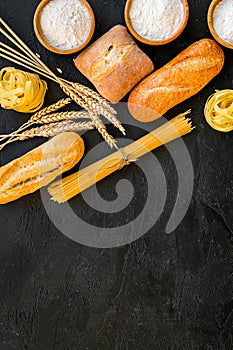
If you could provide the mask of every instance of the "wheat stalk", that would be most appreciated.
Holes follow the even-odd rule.
[[[40,120],[37,121],[37,124],[46,124],[53,123],[61,121],[70,120],[85,119],[90,118],[89,113],[86,111],[78,111],[80,112],[73,111],[69,111],[71,112],[66,112],[54,113],[47,115],[43,116]]]
[[[102,136],[107,143],[108,143],[111,148],[115,147],[116,149],[116,140],[107,132],[106,127],[98,115],[100,113],[95,113],[96,111],[95,104],[93,103],[93,99],[83,96],[81,97],[78,93],[73,91],[73,90],[66,86],[62,86],[63,91],[69,95],[75,102],[79,101],[81,98],[81,102],[80,106],[88,110],[90,117],[92,120],[96,128]]]
[[[122,132],[123,135],[127,135],[126,134],[125,128],[122,125],[120,121],[116,118],[116,116],[110,113],[106,112],[106,113],[102,115],[118,129]]]
[[[111,135],[107,132],[106,127],[99,117],[97,115],[91,114],[90,116],[95,126],[98,131],[102,136],[103,138],[108,144],[111,148],[117,148],[116,141]]]
[[[35,123],[40,124],[51,124],[55,125],[54,123],[63,121],[74,120],[85,119],[90,118],[89,113],[85,111],[75,112],[77,111],[72,111],[70,112],[66,112],[54,113],[42,116]],[[14,140],[14,137],[20,134],[24,129],[23,130],[19,128],[18,130],[9,135],[3,135],[0,139],[2,140],[8,138],[9,138],[9,141]],[[5,145],[11,143],[7,141],[6,143],[2,144],[0,150],[5,147]],[[27,127],[34,124],[34,123],[32,123],[27,125]]]
[[[89,110],[89,106],[88,105],[78,93],[69,87],[69,85],[62,83],[64,84],[60,85],[63,91],[73,100],[81,107],[85,109]]]
[[[125,130],[121,123],[119,121],[114,114],[105,108],[94,99],[91,98],[87,96],[83,95],[83,98],[85,102],[89,105],[89,109],[94,113],[98,115],[102,115],[103,116],[109,121],[125,135]]]
[[[95,114],[96,116],[102,115],[112,122],[117,127],[124,133],[124,129],[116,117],[116,112],[105,99],[95,92],[88,88],[80,84],[73,83],[57,77],[44,63],[14,32],[0,17],[0,25],[4,26],[5,31],[0,27],[0,32],[17,47],[21,50],[22,53],[5,46],[5,49],[0,48],[0,56],[29,69],[46,77],[59,84],[65,93],[79,105],[84,108],[93,115],[92,118],[98,131],[100,131],[104,139],[108,140],[107,142],[113,146],[117,143],[109,140],[113,139],[107,132],[101,120],[93,117]],[[29,124],[22,126],[21,131],[29,125]]]
[[[49,137],[54,136],[60,133],[70,131],[77,131],[84,130],[93,129],[92,123],[84,121],[85,122],[78,122],[68,121],[70,122],[65,121],[61,121],[61,122],[52,123],[50,124],[44,125],[40,127],[33,128],[29,130],[24,132],[20,135],[18,137],[19,140],[24,140],[28,138],[40,137],[44,137],[48,138]]]
[[[82,92],[82,96],[85,102],[89,105],[89,109],[93,112],[99,115],[102,115],[109,121],[125,135],[125,130],[121,123],[117,118],[116,116],[117,112],[110,106],[108,102],[97,93],[86,87],[78,83],[72,83],[72,85],[79,93],[80,96]]]
[[[54,136],[60,133],[71,131],[75,132],[78,131],[85,130],[89,130],[93,129],[93,124],[94,123],[85,121],[81,122],[77,122],[71,121],[64,120],[66,121],[62,121],[43,125],[43,126],[33,128],[29,130],[23,132],[19,134],[15,134],[13,138],[9,139],[7,142],[0,146],[0,150],[2,150],[6,145],[19,140],[22,141],[28,139],[30,139],[36,137],[44,137],[46,138]]]
[[[98,93],[87,87],[79,83],[71,83],[72,86],[78,91],[90,97],[95,100],[107,110],[112,114],[116,115],[117,113],[115,109],[110,106],[109,102]]]
[[[27,129],[30,126],[37,123],[40,124],[42,124],[41,119],[45,120],[45,118],[44,118],[47,114],[58,110],[71,103],[73,101],[69,98],[65,98],[67,99],[62,99],[55,103],[51,105],[44,108],[38,112],[33,115],[30,119],[19,128],[15,131],[10,134],[0,138],[0,142],[7,138],[11,138],[16,134],[17,134],[23,130]]]
[[[38,112],[33,115],[29,120],[28,123],[36,123],[40,122],[41,118],[46,115],[48,114],[56,111],[71,103],[73,101],[69,98],[64,98],[51,105],[44,108]]]

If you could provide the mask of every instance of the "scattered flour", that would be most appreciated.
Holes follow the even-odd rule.
[[[50,45],[58,49],[63,50],[67,50],[75,48],[81,45],[88,38],[91,28],[91,18],[88,10],[84,4],[79,0],[51,0],[44,8],[41,13],[40,21],[41,25],[42,32],[45,38]]]

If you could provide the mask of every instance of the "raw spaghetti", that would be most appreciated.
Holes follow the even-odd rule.
[[[54,201],[59,203],[63,203],[67,201],[109,175],[127,165],[160,146],[176,139],[191,132],[193,129],[192,123],[190,118],[186,118],[186,115],[190,113],[190,110],[184,113],[183,113],[169,121],[145,136],[112,154],[83,169],[76,173],[54,183],[48,188],[48,190]]]
[[[233,90],[226,89],[220,91],[216,90],[216,93],[210,96],[206,103],[204,112],[207,123],[214,129],[218,131],[224,132],[228,132],[233,130]]]
[[[46,82],[40,79],[38,75],[29,73],[10,67],[5,67],[0,72],[0,105],[4,108],[13,110],[24,113],[32,113],[40,109],[44,103],[44,99],[47,88]]]

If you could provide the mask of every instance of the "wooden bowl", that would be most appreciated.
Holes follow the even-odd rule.
[[[127,0],[125,8],[124,17],[125,15],[125,21],[129,31],[137,40],[145,44],[150,45],[157,46],[166,44],[174,40],[182,33],[186,26],[188,21],[189,15],[189,5],[187,0],[181,0],[183,1],[185,14],[183,23],[182,24],[176,33],[171,36],[170,38],[163,40],[152,41],[145,38],[141,36],[136,32],[131,23],[130,15],[129,15],[132,3],[133,0]]]
[[[81,50],[88,44],[92,37],[94,33],[95,27],[95,17],[92,9],[88,2],[85,0],[80,0],[86,7],[87,8],[90,15],[91,21],[91,29],[89,34],[86,40],[80,45],[78,47],[67,50],[61,50],[57,48],[50,45],[43,34],[40,22],[41,13],[44,8],[51,0],[42,0],[42,1],[38,6],[35,12],[34,17],[34,22],[33,20],[35,34],[42,45],[47,49],[52,52],[59,54],[72,54],[77,52]]]
[[[213,23],[213,17],[214,11],[216,7],[222,0],[213,0],[210,5],[208,12],[207,20],[208,22],[208,26],[211,33],[215,40],[223,46],[229,48],[229,49],[233,49],[233,45],[229,44],[231,43],[226,42],[222,39],[219,37],[214,28]]]

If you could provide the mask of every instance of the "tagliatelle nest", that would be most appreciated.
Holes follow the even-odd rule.
[[[5,67],[0,72],[0,105],[4,108],[13,110],[24,113],[31,113],[35,112],[41,108],[43,104],[47,88],[47,84],[45,81],[41,80],[39,76],[35,74],[29,73],[10,67]]]
[[[218,131],[224,132],[228,132],[233,130],[233,90],[227,89],[220,91],[216,90],[216,93],[210,96],[206,103],[204,112],[206,120],[210,126],[214,129]]]

